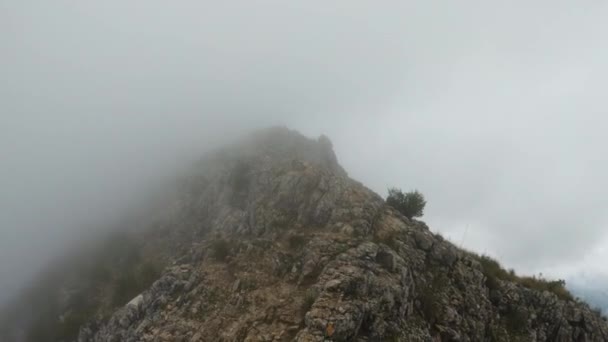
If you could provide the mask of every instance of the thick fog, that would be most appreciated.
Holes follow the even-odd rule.
[[[0,272],[0,302],[13,294],[54,255],[84,239],[140,202],[146,195],[208,149],[252,129],[283,124],[311,136],[326,134],[333,140],[337,155],[349,174],[383,195],[389,186],[420,189],[429,200],[424,220],[455,243],[497,257],[507,266],[525,272],[566,278],[582,288],[600,288],[608,274],[602,263],[608,256],[606,193],[608,189],[607,131],[608,47],[608,3],[600,1],[467,1],[455,3],[420,1],[381,2],[267,1],[221,3],[217,1],[40,1],[0,0]]]

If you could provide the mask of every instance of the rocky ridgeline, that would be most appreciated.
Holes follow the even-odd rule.
[[[246,140],[206,157],[187,181],[185,188],[155,225],[189,233],[189,242],[175,252],[174,262],[153,285],[107,319],[93,321],[80,329],[78,341],[461,341],[607,341],[608,324],[585,304],[561,299],[551,292],[531,290],[519,284],[497,280],[490,287],[477,257],[456,247],[430,231],[424,223],[406,218],[387,205],[381,197],[349,178],[338,163],[328,139],[310,140],[293,131],[277,128],[257,133]]]

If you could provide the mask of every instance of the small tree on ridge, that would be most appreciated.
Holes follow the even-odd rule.
[[[386,200],[387,204],[395,208],[405,216],[410,219],[423,216],[424,209],[426,204],[423,194],[416,190],[405,193],[400,189],[396,188],[390,188],[388,191],[388,196]]]

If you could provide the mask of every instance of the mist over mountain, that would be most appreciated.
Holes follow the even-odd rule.
[[[11,303],[63,260],[93,245],[104,245],[109,233],[131,226],[154,206],[161,206],[177,178],[202,156],[265,126],[285,125],[312,137],[327,135],[348,174],[382,196],[389,187],[420,190],[429,202],[424,218],[432,230],[457,246],[489,256],[522,274],[565,280],[568,288],[594,305],[603,307],[608,239],[604,194],[608,185],[603,147],[608,143],[605,133],[607,60],[608,4],[595,1],[555,1],[492,3],[481,1],[441,5],[420,1],[381,4],[356,4],[349,1],[292,3],[274,1],[222,4],[216,2],[187,0],[169,4],[158,0],[134,3],[112,0],[90,3],[59,0],[46,3],[0,0],[0,56],[0,156],[0,303]]]

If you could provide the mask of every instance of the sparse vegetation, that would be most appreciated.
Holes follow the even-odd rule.
[[[508,312],[504,316],[505,325],[507,329],[507,331],[511,334],[517,335],[525,332],[527,328],[528,324],[528,314],[525,312],[527,311],[519,310],[516,308],[510,308]]]
[[[500,265],[498,261],[486,255],[482,255],[480,256],[474,253],[469,253],[481,263],[483,273],[486,277],[486,285],[490,290],[494,290],[500,288],[500,281],[508,281],[516,283],[530,289],[541,291],[548,291],[554,294],[559,298],[563,300],[574,300],[574,298],[570,292],[566,289],[564,280],[548,280],[541,276],[526,276],[522,277],[517,275],[514,270],[506,270]]]
[[[196,310],[197,311],[191,312],[194,318],[201,320],[205,319],[217,306],[217,305],[225,300],[225,295],[221,288],[215,286],[211,286],[205,288],[200,294],[201,301],[199,306],[195,306]]]
[[[239,161],[234,167],[230,175],[230,183],[232,187],[233,192],[230,201],[231,205],[241,209],[245,208],[246,202],[247,191],[249,187],[250,183],[250,179],[249,174],[251,168],[250,164],[244,161]]]
[[[288,237],[288,241],[290,248],[295,249],[303,247],[307,242],[307,240],[305,236],[297,234],[293,234]]]
[[[343,294],[344,298],[355,297],[359,292],[359,286],[363,281],[364,283],[364,279],[352,279],[346,283],[343,288]]]
[[[388,196],[386,200],[387,204],[395,208],[405,216],[410,219],[423,216],[426,203],[424,196],[417,189],[403,194],[402,190],[395,188],[390,188],[388,191]]]
[[[113,282],[112,297],[112,306],[118,306],[123,305],[138,295],[151,285],[160,275],[160,268],[156,265],[150,262],[149,262],[120,274],[118,276]]]
[[[88,322],[94,317],[95,313],[95,306],[88,306],[90,307],[75,309],[64,315],[58,326],[57,330],[57,334],[60,340],[67,340],[76,336],[79,330],[82,325]]]
[[[486,286],[491,290],[498,289],[500,285],[499,280],[510,281],[515,281],[517,277],[516,277],[514,273],[509,272],[502,268],[498,261],[488,256],[484,255],[479,256],[475,255],[482,267],[483,272],[486,277]]]
[[[217,238],[211,242],[211,246],[212,256],[216,259],[220,261],[225,261],[230,254],[232,245],[229,241],[223,238]]]
[[[237,191],[241,191],[246,190],[249,184],[249,180],[248,173],[250,172],[251,166],[247,162],[243,161],[236,162],[236,164],[232,172],[231,177],[231,181],[233,188]]]
[[[242,278],[240,285],[240,289],[246,291],[251,291],[256,289],[257,287],[258,289],[258,285],[256,280],[251,278],[244,278],[243,280]]]
[[[444,273],[440,272],[434,272],[428,284],[423,287],[419,297],[422,313],[426,320],[432,323],[436,322],[442,316],[442,310],[441,295],[449,281]]]
[[[547,291],[551,292],[561,299],[571,301],[575,299],[570,292],[566,289],[565,285],[565,281],[561,279],[555,280],[548,280],[540,276],[533,276],[531,277],[524,277],[518,278],[518,283],[528,288],[537,290],[542,291]]]
[[[397,241],[399,238],[399,233],[396,231],[391,231],[387,233],[382,235],[375,234],[373,238],[373,242],[378,243],[383,243],[395,250],[397,250],[399,246],[398,245]]]
[[[221,295],[221,291],[220,289],[216,287],[211,287],[213,288],[208,289],[207,294],[207,300],[208,304],[213,304],[211,305],[218,303],[220,300]]]
[[[317,300],[318,294],[314,289],[308,289],[305,294],[304,299],[302,303],[302,311],[304,312],[308,312],[312,307],[316,300]]]

